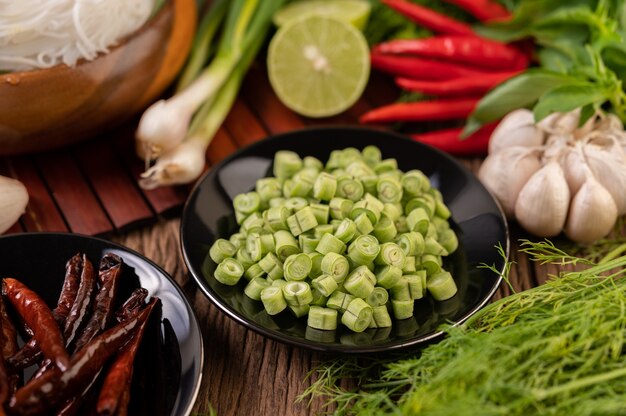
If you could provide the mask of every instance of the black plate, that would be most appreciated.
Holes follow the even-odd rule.
[[[193,189],[183,211],[181,227],[181,241],[184,257],[192,276],[206,296],[230,317],[249,328],[279,341],[322,351],[373,352],[402,348],[430,340],[442,334],[437,327],[446,322],[460,323],[477,311],[491,298],[501,281],[501,277],[486,269],[477,267],[482,263],[493,264],[500,271],[504,266],[504,260],[494,247],[500,243],[507,254],[509,245],[507,224],[500,207],[472,173],[444,153],[396,134],[364,128],[344,127],[306,129],[271,137],[239,150],[209,171]],[[310,155],[326,161],[331,151],[351,146],[361,149],[367,145],[377,145],[381,150],[384,158],[396,158],[401,170],[419,169],[428,175],[433,185],[440,190],[450,210],[459,236],[460,248],[448,258],[446,266],[453,274],[460,292],[456,296],[446,302],[433,302],[430,297],[416,302],[415,317],[395,322],[391,329],[368,330],[357,335],[341,326],[337,331],[317,331],[307,327],[305,318],[297,319],[285,312],[273,317],[264,312],[262,304],[243,295],[242,282],[236,287],[225,286],[215,280],[212,273],[215,266],[208,256],[209,247],[216,238],[227,237],[237,230],[231,202],[235,195],[253,190],[256,180],[271,173],[271,164],[275,151],[287,149],[295,151],[303,157]]]
[[[161,325],[154,325],[146,333],[136,360],[129,414],[138,415],[189,415],[199,390],[203,363],[203,345],[198,323],[190,306],[176,283],[160,267],[136,252],[108,241],[82,235],[59,233],[28,233],[0,237],[0,276],[17,278],[39,294],[52,308],[56,304],[64,278],[65,264],[70,257],[79,252],[85,253],[97,269],[100,258],[104,253],[111,252],[122,257],[126,266],[123,272],[119,293],[119,299],[125,299],[132,290],[140,285],[149,291],[149,295],[159,297],[162,303]]]

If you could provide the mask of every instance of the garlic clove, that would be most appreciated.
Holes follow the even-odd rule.
[[[590,243],[603,237],[610,233],[618,217],[617,207],[612,196],[592,175],[588,175],[586,180],[574,196],[571,202],[568,216],[564,231],[567,237],[576,242],[583,243]]]
[[[27,189],[20,181],[10,178],[4,176],[0,176],[0,234],[4,233],[7,230],[15,223],[24,212],[29,200]]]
[[[161,155],[154,165],[141,174],[139,182],[140,187],[147,190],[154,189],[161,186],[190,183],[199,177],[203,172],[205,165],[205,160],[206,146],[203,140],[192,136],[176,147]]]
[[[515,146],[521,146],[532,147],[539,146],[543,143],[544,135],[542,131],[535,125],[533,113],[529,110],[525,109],[518,109],[506,115],[498,125],[492,134],[489,143],[489,154],[496,153],[508,147]]]
[[[554,159],[560,160],[568,147],[568,146],[572,141],[572,136],[568,134],[553,134],[548,137],[544,146],[544,151],[542,155],[542,163],[545,164]]]
[[[559,112],[554,112],[544,118],[536,124],[538,128],[546,133],[554,133],[554,126],[556,122],[563,114]]]
[[[515,205],[515,217],[522,227],[529,232],[540,237],[549,237],[557,235],[562,231],[567,215],[570,198],[570,192],[561,167],[557,160],[552,160],[532,175],[520,192]]]
[[[586,171],[588,168],[586,164],[580,143],[576,143],[575,147],[569,147],[565,150],[561,159],[561,163],[570,191],[572,195],[578,191],[585,181],[588,175]]]
[[[574,129],[572,133],[575,139],[580,139],[586,136],[592,132],[595,128],[596,121],[598,117],[596,113],[588,119],[583,125]]]
[[[478,173],[478,177],[485,186],[496,198],[500,203],[506,215],[511,219],[514,215],[514,211],[517,197],[520,191],[532,175],[542,167],[536,152],[525,147],[516,146],[507,148],[497,153],[489,155],[484,161]]]
[[[591,143],[587,143],[582,148],[582,152],[585,160],[592,174],[598,181],[612,196],[616,204],[619,215],[626,214],[626,158],[622,151],[616,151],[611,146],[608,151],[607,148],[595,145]]]

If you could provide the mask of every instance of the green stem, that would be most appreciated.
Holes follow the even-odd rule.
[[[620,255],[622,255],[626,250],[626,243],[623,243],[612,250],[605,255],[598,263],[599,264],[603,264],[616,258]]]
[[[586,377],[586,378],[579,379],[557,386],[544,390],[539,390],[534,392],[535,397],[539,400],[542,401],[550,397],[566,392],[586,387],[591,385],[604,383],[613,379],[626,376],[626,368],[621,368],[605,373]]]

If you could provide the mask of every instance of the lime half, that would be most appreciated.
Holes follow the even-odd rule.
[[[281,101],[289,108],[300,114],[311,117],[324,117],[337,114],[349,108],[361,95],[368,81],[370,65],[368,44],[362,34],[353,26],[341,20],[325,16],[311,14],[287,23],[281,27],[271,40],[268,52],[268,68],[270,83]]]
[[[288,22],[304,15],[312,13],[340,19],[350,23],[356,27],[362,30],[365,26],[369,17],[371,7],[369,2],[365,0],[304,0],[293,2],[283,7],[274,14],[273,21],[275,25],[281,26]]]

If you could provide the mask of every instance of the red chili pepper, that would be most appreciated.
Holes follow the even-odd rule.
[[[138,288],[133,291],[129,297],[119,309],[116,313],[117,322],[121,322],[128,319],[135,314],[137,310],[141,309],[145,305],[145,301],[148,295],[148,291],[144,288]]]
[[[489,140],[493,131],[498,123],[494,123],[485,126],[465,139],[461,139],[461,135],[463,128],[453,128],[440,130],[426,133],[412,134],[413,140],[430,145],[438,149],[456,156],[472,156],[483,155],[487,153]]]
[[[480,98],[454,98],[429,101],[398,103],[388,105],[371,110],[360,117],[360,122],[365,123],[383,123],[409,121],[424,121],[445,120],[464,119],[471,113],[478,102]]]
[[[59,369],[63,371],[67,370],[70,362],[69,356],[65,348],[64,340],[51,311],[46,304],[38,295],[16,279],[9,278],[5,278],[3,282],[3,293],[26,323],[34,332],[34,336],[44,355],[52,360]]]
[[[405,78],[396,78],[395,81],[397,85],[405,90],[443,97],[452,96],[472,96],[476,95],[481,96],[488,91],[506,80],[515,76],[521,73],[521,71],[513,72],[491,73],[478,77],[460,78],[438,81],[420,80]]]
[[[0,295],[0,365],[3,374],[0,374],[0,415],[2,415],[3,407],[4,403],[8,400],[9,396],[3,397],[5,389],[10,396],[16,390],[22,376],[11,369],[6,360],[18,351],[17,332],[7,312],[3,297]]]
[[[82,333],[75,343],[75,351],[78,351],[99,333],[103,331],[110,324],[114,311],[113,305],[117,297],[117,293],[119,278],[121,274],[123,262],[119,256],[112,254],[105,254],[101,260],[99,268],[99,279],[101,286],[96,296],[93,306],[93,312]]]
[[[66,341],[66,345],[70,345],[74,341],[79,329],[88,315],[92,301],[96,285],[96,281],[93,266],[86,255],[82,254],[82,265],[80,283],[75,300],[68,315],[63,333]]]
[[[144,333],[147,326],[148,320],[145,320],[138,328],[133,338],[115,358],[108,371],[103,382],[98,399],[96,408],[99,415],[113,416],[118,411],[120,402],[127,385],[131,382],[133,373],[133,363]],[[153,302],[147,307],[153,309],[157,303]]]
[[[470,26],[444,15],[419,5],[402,0],[380,0],[385,4],[408,18],[414,22],[423,26],[437,33],[454,35],[477,36]]]
[[[455,5],[471,14],[473,16],[483,22],[498,21],[502,21],[510,19],[512,15],[504,6],[493,0],[443,0],[449,3]]]
[[[372,52],[370,57],[372,68],[388,73],[394,76],[422,79],[441,80],[457,78],[474,77],[484,76],[485,72],[457,64],[413,57],[388,55]]]
[[[464,36],[442,36],[422,39],[399,39],[381,43],[373,47],[373,52],[387,54],[406,54],[421,57],[448,60],[452,62],[476,66],[490,70],[514,70],[523,69],[528,66],[528,59],[521,51],[512,46],[481,38]]]
[[[121,323],[97,336],[88,344],[71,358],[71,365],[67,371],[62,372],[55,368],[47,372],[37,379],[33,379],[15,393],[10,400],[8,408],[12,414],[21,415],[31,415],[48,414],[50,410],[64,403],[67,399],[80,392],[98,373],[109,358],[123,347],[135,334],[137,329],[149,316],[151,309],[145,308],[130,320]]]
[[[82,260],[81,255],[77,254],[70,259],[66,264],[65,278],[56,308],[52,312],[53,315],[59,327],[63,328],[76,298],[80,282],[80,277],[82,265]],[[9,363],[12,369],[22,369],[28,367],[41,360],[41,351],[37,342],[36,338],[33,337],[14,355],[10,358]]]

